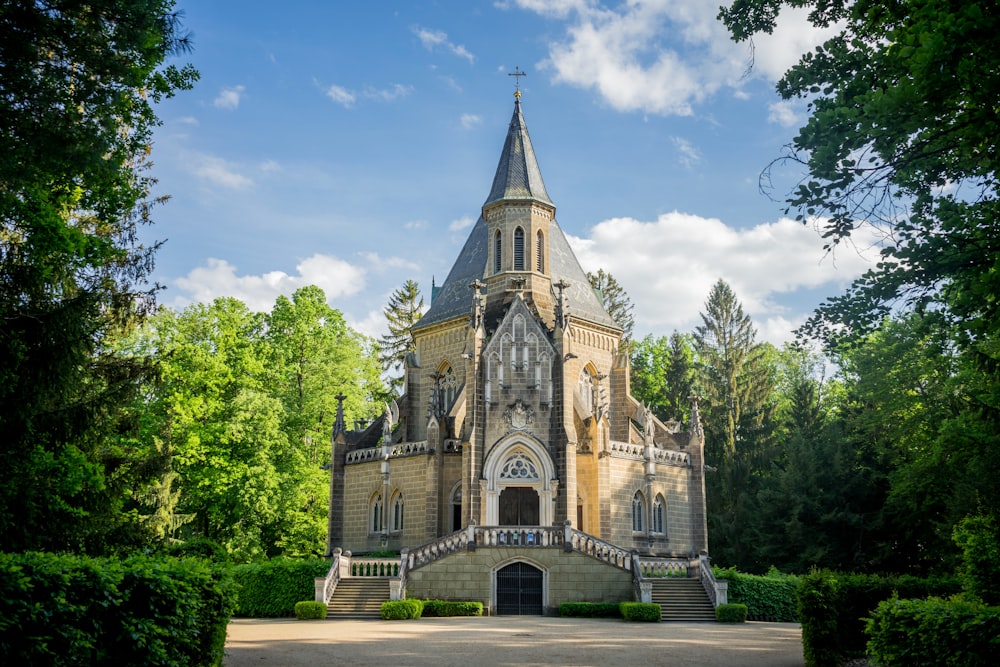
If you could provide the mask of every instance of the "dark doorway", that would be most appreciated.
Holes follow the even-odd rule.
[[[502,615],[539,615],[543,613],[542,603],[543,575],[542,571],[527,563],[517,562],[504,567],[497,571],[497,614]]]
[[[499,525],[532,526],[537,526],[539,521],[539,500],[537,492],[531,487],[507,487],[501,491],[499,499]]]

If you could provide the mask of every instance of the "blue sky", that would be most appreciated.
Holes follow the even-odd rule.
[[[637,336],[692,330],[711,286],[720,277],[731,283],[766,340],[781,342],[824,297],[836,294],[876,258],[863,239],[829,257],[815,231],[782,217],[783,205],[759,193],[758,176],[793,137],[805,111],[804,103],[782,103],[774,91],[775,78],[823,36],[810,28],[801,14],[787,14],[773,37],[757,40],[749,72],[749,48],[731,42],[707,0],[634,0],[617,4],[583,0],[268,2],[251,0],[178,1],[195,48],[183,58],[202,73],[197,87],[161,104],[153,155],[158,194],[171,194],[145,238],[165,240],[153,277],[167,287],[159,301],[175,308],[225,295],[239,297],[256,310],[268,310],[276,296],[316,283],[356,329],[377,337],[384,329],[382,310],[393,289],[414,278],[428,297],[432,278],[442,283],[489,191],[513,106],[515,65],[528,73],[521,81],[523,111],[556,216],[586,270],[603,268],[617,277],[634,302]],[[778,170],[775,195],[784,195],[802,174]]]

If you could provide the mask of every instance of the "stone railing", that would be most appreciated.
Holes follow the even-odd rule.
[[[429,453],[429,450],[427,441],[419,441],[393,444],[388,455],[390,459]],[[346,456],[346,465],[355,464],[381,460],[383,457],[382,446],[368,448],[350,451]]]
[[[315,594],[314,601],[327,604],[342,576],[341,568],[343,564],[342,561],[345,557],[340,548],[336,548],[333,553],[333,560],[326,577],[318,577],[314,579]],[[348,561],[351,555],[347,553],[346,558]]]
[[[630,443],[612,440],[609,444],[609,452],[612,457],[640,461],[645,460],[645,445],[640,443]],[[662,449],[655,446],[652,450],[653,460],[659,464],[681,467],[687,467],[691,465],[689,453],[674,450]]]
[[[550,547],[563,545],[565,537],[563,528],[555,527],[543,527],[512,526],[508,527],[476,527],[474,531],[474,542],[476,546],[489,547],[500,546],[529,547]]]
[[[615,545],[572,528],[567,521],[565,528],[567,550],[573,550],[593,557],[627,571],[632,571],[633,561],[631,552]]]
[[[699,558],[699,573],[702,584],[715,607],[728,603],[728,581],[720,581],[715,578],[711,568],[709,557],[705,554],[701,554]]]
[[[692,560],[685,558],[661,558],[645,556],[636,556],[636,563],[642,578],[665,578],[669,577],[684,578],[689,577],[689,568],[692,564]]]
[[[362,558],[352,558],[349,568],[349,576],[354,577],[394,577],[398,576],[400,568],[400,560],[393,558]]]
[[[469,543],[469,530],[461,530],[420,546],[408,550],[405,554],[405,568],[400,568],[404,573],[435,561],[443,557],[465,549]]]

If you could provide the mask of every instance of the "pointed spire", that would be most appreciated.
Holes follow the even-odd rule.
[[[553,205],[546,191],[526,126],[521,111],[519,95],[516,94],[514,111],[490,192],[484,206],[497,201],[508,199],[520,200],[530,199]]]

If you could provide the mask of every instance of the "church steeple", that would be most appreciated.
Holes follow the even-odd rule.
[[[489,195],[483,207],[502,200],[535,200],[552,206],[553,204],[546,191],[525,122],[521,110],[519,95],[516,94],[514,111]]]

